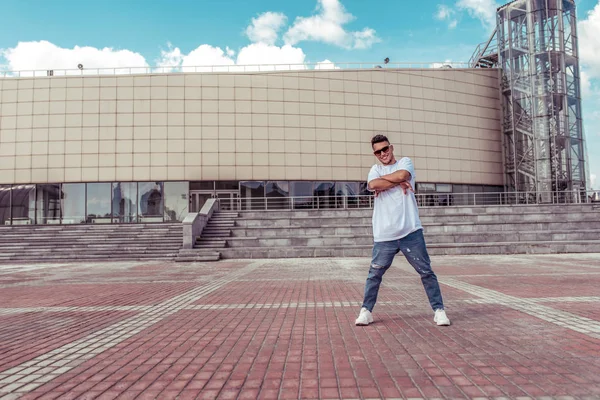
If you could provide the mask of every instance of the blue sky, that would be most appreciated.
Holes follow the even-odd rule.
[[[382,0],[375,2],[360,0],[302,0],[298,1],[186,0],[169,1],[125,0],[82,1],[4,0],[0,17],[0,68],[12,70],[73,68],[81,61],[87,68],[156,65],[185,65],[249,63],[310,63],[328,61],[338,64],[346,62],[379,62],[388,56],[392,62],[420,62],[467,61],[478,44],[486,40],[491,32],[495,8],[503,3],[493,0],[423,0],[419,2],[401,0]],[[591,175],[600,176],[600,0],[577,0],[582,70],[584,74],[584,121]],[[597,177],[595,188],[600,187]]]

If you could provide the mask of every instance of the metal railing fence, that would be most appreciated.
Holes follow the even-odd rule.
[[[469,193],[424,193],[414,194],[419,207],[479,206],[543,205],[579,204],[594,203],[600,203],[600,191],[584,191],[580,192],[491,192]],[[282,197],[247,197],[219,198],[219,210],[254,211],[289,210],[349,209],[366,209],[373,208],[375,199],[374,195],[347,195],[343,196],[304,196]]]
[[[9,71],[0,69],[0,78],[40,77],[73,76],[124,75],[145,74],[178,73],[235,73],[318,70],[371,69],[379,68],[383,69],[420,68],[469,68],[469,64],[465,62],[418,62],[390,63],[386,64],[382,63],[314,63],[292,64],[268,64],[246,65],[224,65],[202,66],[151,66],[110,68],[54,69]]]

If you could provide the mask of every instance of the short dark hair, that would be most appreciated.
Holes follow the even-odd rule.
[[[387,137],[385,135],[377,134],[371,140],[371,144],[372,146],[377,143],[384,142],[388,142],[389,144],[389,141]]]

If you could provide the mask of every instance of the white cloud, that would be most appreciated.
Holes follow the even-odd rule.
[[[81,62],[88,74],[97,74],[99,70],[106,69],[108,74],[112,74],[113,68],[121,68],[114,73],[147,72],[171,72],[176,70],[186,72],[252,71],[307,69],[306,56],[301,48],[288,45],[280,47],[263,43],[253,43],[240,49],[235,58],[236,52],[228,47],[224,49],[206,44],[202,44],[187,54],[183,53],[180,48],[168,43],[166,49],[161,50],[160,57],[155,60],[156,68],[152,68],[140,54],[125,50],[97,49],[86,47],[76,47],[72,49],[63,49],[49,42],[21,42],[16,47],[0,51],[0,62],[4,56],[7,65],[4,70],[11,71],[28,71],[39,70],[38,75],[45,75],[48,69],[55,69],[55,75],[65,74],[59,70],[72,69],[74,74],[81,74],[76,65]],[[329,64],[334,65],[328,59],[322,62],[324,67]],[[245,67],[243,66],[261,66],[259,67]],[[27,72],[21,76],[28,76]]]
[[[252,18],[252,23],[246,29],[246,34],[252,42],[263,43],[270,45],[274,45],[278,37],[279,30],[285,25],[287,18],[283,13],[269,12],[265,12],[256,18]]]
[[[580,76],[580,83],[582,98],[588,98],[593,94],[592,87],[592,82],[591,82],[589,74],[587,70],[581,69]]]
[[[457,25],[458,21],[454,17],[456,11],[451,8],[445,5],[441,4],[437,6],[437,11],[434,17],[435,19],[448,22],[448,29],[454,29]]]
[[[163,67],[160,72],[168,72],[175,68],[181,67],[182,71],[187,72],[207,72],[212,71],[227,70],[227,66],[235,64],[234,60],[228,55],[228,47],[224,52],[221,48],[211,46],[207,44],[203,44],[193,50],[187,55],[183,54],[178,47],[172,48],[171,45],[168,52],[162,51],[161,58],[158,62],[157,67]]]
[[[305,55],[302,49],[289,45],[285,45],[281,47],[274,46],[263,43],[254,43],[243,48],[239,51],[236,64],[241,65],[281,64],[286,65],[279,67],[273,67],[273,69],[304,69]],[[260,70],[264,71],[266,70],[263,66]],[[247,67],[245,70],[249,70]]]
[[[596,188],[596,182],[597,176],[594,174],[590,174],[590,178],[591,188]]]
[[[187,55],[182,58],[182,66],[210,66],[233,65],[234,63],[233,59],[224,51],[221,48],[212,46],[207,44],[203,44],[193,50]]]
[[[380,41],[376,35],[376,31],[370,28],[365,28],[361,31],[354,32],[352,33],[354,40],[354,49],[366,49],[371,47],[375,43]]]
[[[141,54],[127,50],[116,50],[108,47],[101,49],[87,46],[81,47],[76,45],[73,49],[61,48],[47,41],[34,41],[32,42],[19,42],[16,47],[0,50],[0,54],[6,61],[6,69],[13,71],[40,71],[45,74],[45,70],[70,70],[74,73],[80,74],[77,68],[78,64],[82,64],[84,69],[106,69],[140,67],[148,67],[146,60]],[[23,77],[28,73],[22,73]]]
[[[183,56],[179,48],[173,48],[172,44],[168,42],[168,50],[161,50],[161,57],[156,61],[156,65],[163,68],[167,71],[180,66],[183,60]]]
[[[318,70],[327,69],[340,69],[340,67],[335,66],[335,64],[331,61],[327,59],[326,60],[319,62],[315,65],[314,69]]]
[[[365,28],[360,31],[349,32],[342,27],[356,18],[353,15],[347,12],[339,0],[318,0],[317,14],[310,17],[297,17],[292,25],[284,35],[284,40],[286,44],[294,45],[302,41],[318,41],[331,44],[350,49],[363,49],[371,47],[373,44],[380,41],[373,29]]]
[[[162,67],[161,71],[168,72],[175,68],[181,67],[183,72],[201,72],[226,70],[231,71],[259,71],[294,69],[305,69],[305,55],[302,49],[287,45],[281,47],[260,43],[253,43],[238,51],[237,59],[232,59],[235,52],[227,47],[224,52],[221,48],[205,44],[200,46],[186,55],[181,53],[180,49],[170,47],[168,51],[163,51],[157,66]],[[262,66],[255,68],[242,66]],[[283,64],[278,67],[273,66],[276,64]]]
[[[445,5],[438,5],[437,8],[438,10],[436,14],[435,13],[435,18],[439,20],[445,20],[449,18],[454,12],[451,8]]]
[[[586,18],[579,21],[578,26],[579,45],[580,57],[582,64],[589,68],[587,70],[591,78],[600,78],[600,2],[590,11],[589,11]]]
[[[484,26],[488,27],[492,27],[496,25],[496,10],[498,6],[495,0],[457,0],[456,6],[458,9],[465,10],[469,13],[469,15],[480,20]]]
[[[432,63],[430,66],[430,68],[451,68],[452,60],[448,59],[441,63]]]

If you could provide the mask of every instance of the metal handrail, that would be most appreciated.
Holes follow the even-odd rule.
[[[487,41],[478,45],[475,50],[468,62],[470,68],[475,68],[480,59],[484,56],[498,51],[498,44],[493,42],[496,38],[497,30],[495,29]]]
[[[181,73],[231,73],[292,71],[311,70],[359,69],[396,69],[407,68],[424,69],[437,68],[441,66],[456,68],[469,68],[469,62],[414,62],[390,63],[386,64],[382,63],[331,63],[271,64],[239,65],[181,66],[169,66],[165,67],[157,66],[103,68],[57,69],[6,71],[0,70],[0,78],[39,77],[72,76],[124,75],[145,74]]]
[[[545,205],[560,204],[583,204],[600,202],[600,191],[555,191],[551,192],[490,192],[468,193],[419,193],[414,195],[419,207],[477,206]],[[258,211],[283,210],[353,209],[366,209],[373,208],[376,198],[372,195],[344,195],[340,196],[310,196],[268,197],[250,197],[218,198],[220,210],[254,210]]]

